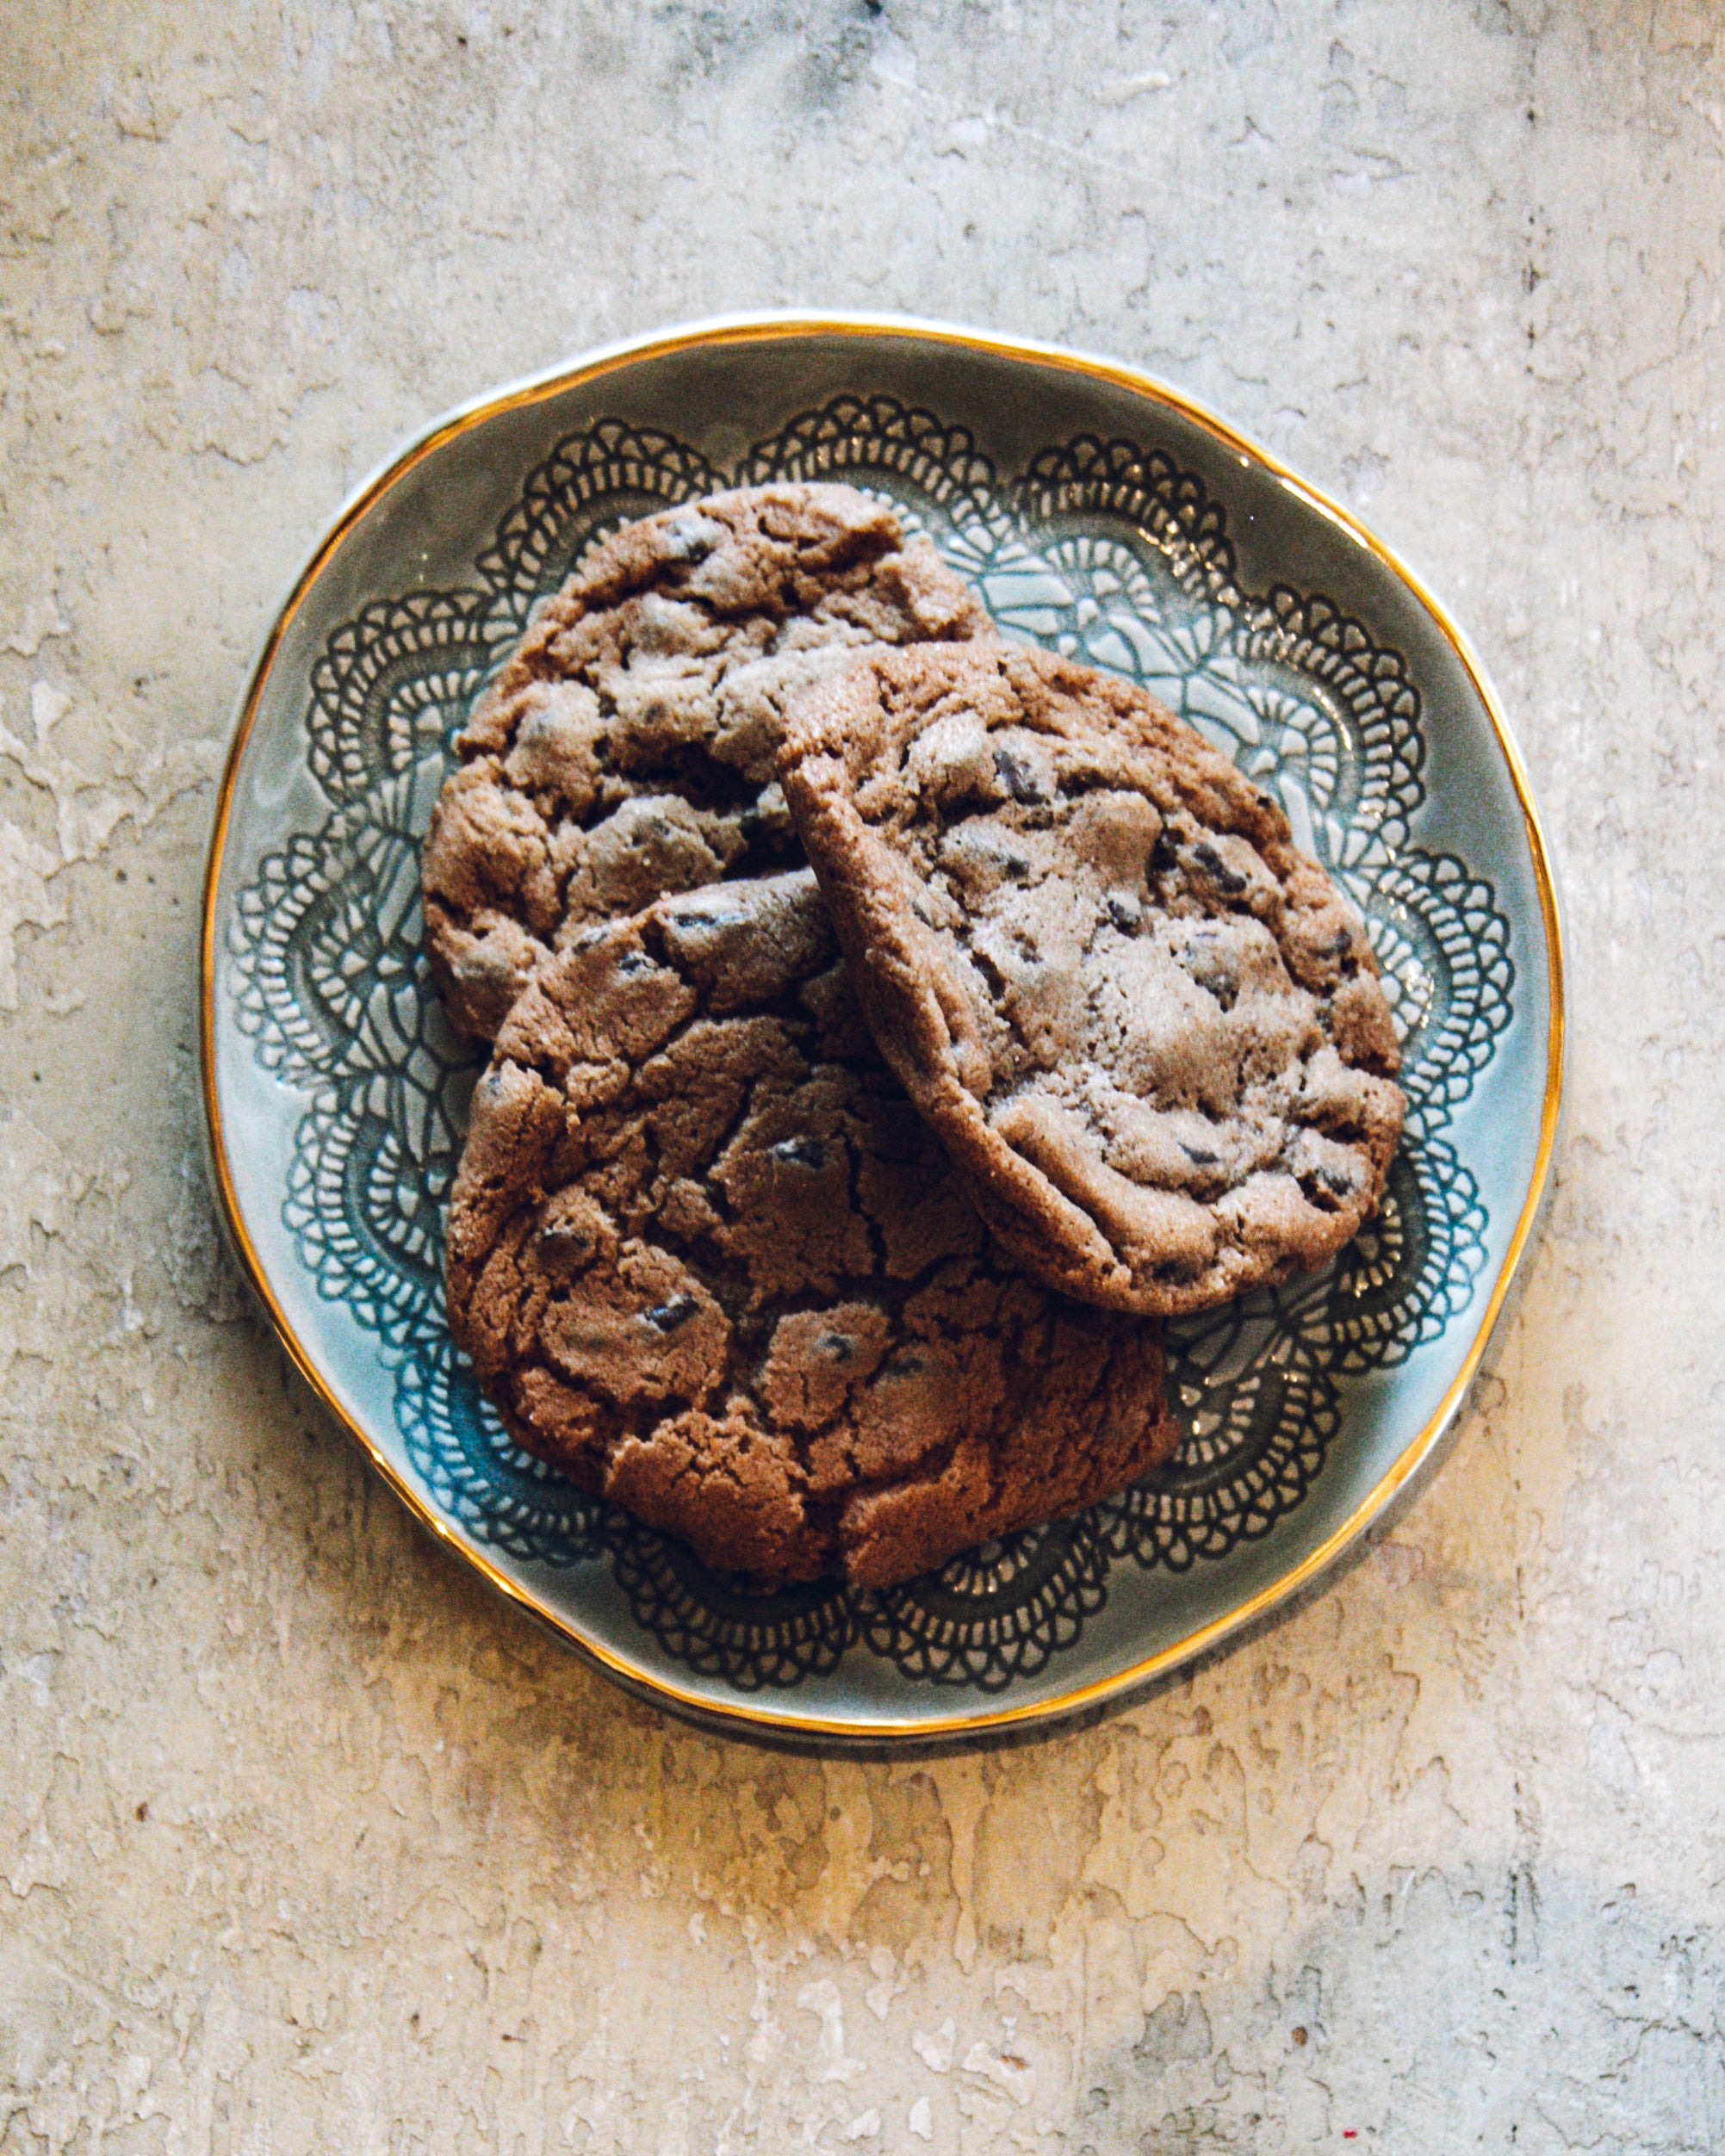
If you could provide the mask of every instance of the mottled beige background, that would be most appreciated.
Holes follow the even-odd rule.
[[[1702,0],[496,0],[494,4],[8,0],[0,9],[0,2152],[527,2152],[1306,2150],[1698,2151],[1725,2144],[1725,1607],[1721,670],[1725,499],[1725,15]],[[1212,401],[1367,514],[1447,595],[1477,638],[1518,727],[1567,879],[1575,1016],[1568,1133],[1543,1250],[1442,1478],[1382,1546],[1300,1617],[1149,1705],[1079,1737],[931,1766],[820,1765],[711,1741],[624,1701],[428,1550],[242,1312],[197,1167],[193,921],[215,766],[245,666],[288,579],[348,486],[438,407],[595,341],[714,308],[817,301],[930,313],[1119,352]]]

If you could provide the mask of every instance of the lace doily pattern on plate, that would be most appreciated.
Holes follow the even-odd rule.
[[[880,1657],[911,1682],[1001,1692],[1077,1645],[1120,1564],[1180,1574],[1273,1533],[1306,1498],[1346,1418],[1350,1382],[1403,1361],[1468,1308],[1486,1257],[1486,1216],[1474,1180],[1443,1136],[1511,1020],[1515,975],[1507,922],[1489,885],[1461,861],[1408,843],[1424,790],[1420,697],[1403,659],[1319,594],[1242,590],[1223,505],[1161,451],[1086,436],[1039,452],[1017,483],[1004,486],[966,429],[884,395],[855,394],[797,415],[723,473],[690,444],[612,419],[562,442],[531,472],[465,589],[377,598],[332,635],[308,682],[307,761],[328,812],[264,862],[238,904],[232,939],[235,1015],[263,1067],[304,1097],[283,1215],[307,1274],[380,1344],[408,1459],[431,1503],[465,1536],[512,1560],[573,1570],[605,1564],[637,1623],[677,1664],[742,1692],[780,1688],[832,1672],[849,1652]],[[478,1061],[447,1025],[421,954],[418,847],[466,708],[537,600],[617,524],[722,486],[779,478],[845,480],[886,497],[976,585],[1004,631],[1139,680],[1281,798],[1299,837],[1359,905],[1383,970],[1404,1050],[1409,1125],[1377,1218],[1326,1268],[1170,1327],[1170,1386],[1188,1434],[1167,1471],[1089,1513],[965,1553],[937,1574],[879,1594],[823,1584],[763,1597],[703,1568],[683,1546],[586,1496],[512,1442],[450,1345],[443,1312],[441,1228]]]
[[[1224,512],[1194,475],[1182,472],[1162,450],[1145,451],[1130,441],[1083,435],[1039,452],[1015,491],[1021,524],[1052,537],[1069,524],[1081,531],[1127,528],[1139,546],[1161,561],[1176,585],[1215,608],[1233,609],[1241,605],[1233,548],[1226,536]]]
[[[848,484],[890,497],[911,530],[990,528],[1001,524],[992,463],[978,451],[970,431],[890,396],[842,396],[821,409],[797,415],[780,433],[753,449],[740,464],[735,483],[754,486],[777,480]]]
[[[475,565],[484,588],[483,612],[488,623],[506,641],[519,633],[536,599],[560,586],[587,548],[624,523],[722,488],[728,481],[697,449],[659,431],[605,419],[584,433],[564,439],[528,476],[518,501],[503,518],[492,545]]]

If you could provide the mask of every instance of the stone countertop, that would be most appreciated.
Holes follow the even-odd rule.
[[[624,0],[12,4],[0,14],[0,2152],[351,2151],[1169,2150],[1697,2150],[1725,2141],[1725,1643],[1721,1056],[1720,520],[1725,517],[1725,28],[1703,0],[1356,0],[1161,9],[1102,0]],[[714,1741],[628,1701],[440,1558],[288,1375],[221,1257],[199,1163],[194,925],[216,770],[244,670],[283,589],[352,482],[440,407],[598,341],[710,311],[804,302],[935,314],[1120,354],[1211,403],[1364,514],[1448,598],[1492,670],[1523,747],[1566,881],[1573,985],[1569,1113],[1544,1240],[1442,1475],[1371,1555],[1291,1620],[1130,1713],[1017,1750],[896,1766],[819,1763]]]

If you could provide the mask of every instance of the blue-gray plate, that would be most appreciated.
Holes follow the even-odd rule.
[[[1563,1004],[1556,895],[1527,780],[1494,697],[1445,611],[1355,519],[1191,401],[1124,368],[1028,344],[899,319],[758,317],[698,325],[618,346],[472,403],[412,443],[344,509],[282,606],[244,700],[210,848],[202,950],[203,1081],[216,1183],[240,1261],[295,1362],[415,1515],[500,1589],[642,1695],[737,1733],[827,1745],[947,1743],[1060,1718],[1128,1694],[1228,1639],[1319,1579],[1432,1458],[1484,1351],[1534,1227],[1560,1110]],[[1171,1470],[1090,1512],[965,1554],[927,1579],[876,1594],[827,1584],[760,1596],[574,1488],[509,1442],[450,1343],[441,1295],[441,1228],[476,1061],[446,1025],[420,953],[418,852],[455,730],[537,599],[617,523],[723,486],[779,477],[842,479],[888,497],[972,584],[1005,631],[1139,680],[1265,784],[1365,915],[1401,1031],[1410,1118],[1379,1218],[1327,1269],[1170,1327],[1170,1387],[1188,1434]]]

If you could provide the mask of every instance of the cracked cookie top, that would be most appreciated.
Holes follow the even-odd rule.
[[[985,612],[924,539],[906,540],[892,510],[847,486],[777,484],[723,493],[624,526],[598,547],[537,614],[522,641],[475,705],[433,815],[422,862],[427,948],[452,1021],[471,1037],[490,1040],[539,957],[588,924],[633,912],[661,895],[801,861],[774,770],[786,695],[865,647],[991,635]]]
[[[1101,1305],[1161,1314],[1196,1310],[1322,1262],[1375,1210],[1405,1112],[1393,1024],[1359,918],[1319,864],[1295,848],[1281,806],[1136,685],[1057,657],[998,647],[880,654],[808,688],[792,706],[780,767],[784,788],[878,1045],[924,1116],[967,1174],[983,1213],[1026,1267],[1051,1285]]]
[[[857,1011],[813,875],[807,869],[667,897],[629,918],[580,932],[540,968],[508,1015],[480,1087],[449,1220],[450,1328],[513,1434],[581,1484],[689,1541],[705,1562],[772,1583],[835,1573],[876,1587],[915,1575],[967,1546],[1096,1502],[1162,1464],[1177,1440],[1164,1403],[1159,1327],[1067,1303],[1027,1278],[990,1236],[940,1148],[879,1058]]]

